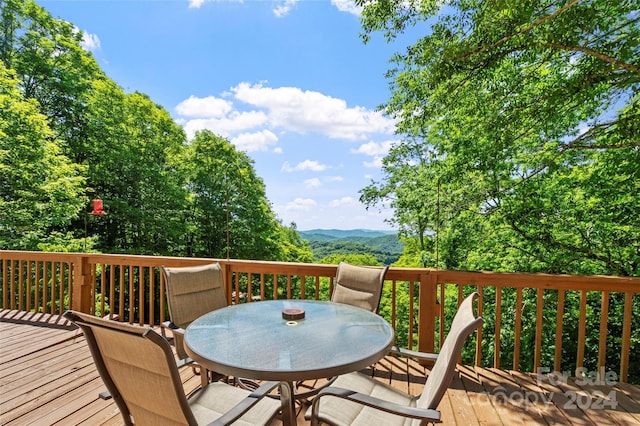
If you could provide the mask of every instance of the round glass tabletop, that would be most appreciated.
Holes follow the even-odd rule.
[[[278,300],[238,304],[211,312],[197,319],[186,328],[185,341],[187,351],[194,360],[215,371],[225,374],[260,380],[289,381],[324,378],[362,369],[376,362],[388,352],[394,342],[394,333],[390,325],[380,316],[371,312],[347,305],[328,302],[295,300]],[[304,309],[304,319],[290,320],[284,319],[281,312],[286,309]]]

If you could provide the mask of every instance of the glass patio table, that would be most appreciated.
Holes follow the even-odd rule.
[[[196,361],[208,369],[227,375],[258,380],[279,381],[283,420],[283,425],[296,425],[293,389],[293,382],[304,380],[322,379],[363,369],[373,364],[386,355],[394,342],[394,331],[380,315],[348,305],[329,302],[297,300],[277,300],[237,304],[208,313],[191,323],[186,329],[184,342],[187,353]],[[283,318],[283,309],[304,309],[304,319],[290,320]]]

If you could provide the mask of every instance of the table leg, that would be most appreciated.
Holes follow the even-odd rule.
[[[280,395],[282,411],[282,420],[284,426],[293,426],[297,424],[295,412],[295,406],[293,392],[293,384],[290,382],[284,382],[284,381],[280,383]]]

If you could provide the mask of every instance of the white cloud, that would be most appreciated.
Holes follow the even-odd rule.
[[[318,178],[312,178],[304,181],[305,187],[309,189],[317,188],[318,187],[322,186],[322,183],[320,179]]]
[[[248,152],[261,151],[266,151],[270,145],[275,144],[278,140],[277,136],[267,129],[253,133],[243,133],[231,139],[231,142],[235,145],[237,149]]]
[[[178,104],[175,108],[177,115],[176,122],[183,125],[188,137],[192,138],[196,131],[206,129],[225,137],[236,138],[243,143],[248,142],[247,149],[254,150],[264,150],[264,145],[259,146],[249,143],[247,134],[254,134],[262,132],[263,142],[269,144],[277,142],[278,138],[273,139],[276,133],[294,132],[299,134],[316,133],[331,138],[353,140],[363,139],[373,134],[392,134],[395,129],[395,122],[378,112],[369,110],[363,107],[348,107],[344,100],[328,96],[318,92],[306,91],[293,87],[270,88],[259,84],[253,85],[243,81],[220,96],[235,96],[235,101],[214,96],[201,97],[191,96]],[[381,155],[393,142],[368,142],[352,152],[373,155],[377,152]],[[258,142],[254,135],[253,143]]]
[[[285,209],[287,211],[309,211],[313,209],[317,204],[315,200],[307,198],[296,198],[295,200],[286,204]]]
[[[352,153],[361,154],[372,156],[383,156],[389,153],[390,149],[395,142],[396,141],[374,142],[372,141],[361,145],[356,149],[351,150]]]
[[[382,168],[382,160],[384,156],[388,154],[391,148],[397,141],[393,141],[375,142],[372,141],[361,145],[356,149],[352,149],[350,153],[367,155],[373,157],[372,161],[367,161],[363,162],[363,165],[368,168]]]
[[[382,157],[376,157],[371,161],[367,161],[363,162],[363,165],[367,168],[381,168],[382,166]]]
[[[80,42],[82,48],[88,51],[92,51],[101,47],[101,43],[99,38],[97,35],[88,33],[89,32],[84,32],[76,26],[73,26],[73,33],[76,34],[82,32],[82,39]]]
[[[274,148],[273,152],[278,154],[282,154],[283,152],[282,148],[281,147],[278,147]]]
[[[192,138],[196,131],[206,129],[210,130],[214,133],[228,138],[232,134],[257,127],[263,125],[267,122],[267,118],[265,114],[259,111],[239,112],[234,112],[227,117],[217,118],[200,118],[187,121],[184,127],[188,137]]]
[[[303,181],[307,189],[311,189],[321,187],[324,183],[329,182],[329,183],[334,182],[341,182],[345,179],[341,176],[327,176],[329,177],[315,178],[311,178]]]
[[[305,160],[299,163],[295,166],[291,166],[290,163],[285,161],[281,167],[281,171],[287,172],[304,171],[313,171],[317,172],[326,170],[329,167],[313,160]]]
[[[265,109],[272,125],[302,134],[314,132],[333,138],[356,140],[365,138],[367,134],[376,133],[393,134],[395,127],[394,121],[385,117],[379,111],[370,111],[363,107],[348,107],[344,100],[331,97],[315,91],[306,91],[293,87],[285,87],[275,88],[265,87],[261,84],[251,84],[244,82],[231,89],[236,99],[252,106]]]
[[[362,11],[362,7],[356,5],[354,0],[331,0],[331,2],[339,11],[344,12],[350,13],[356,16],[360,16]]]
[[[85,50],[90,51],[100,48],[101,44],[100,40],[98,36],[94,34],[90,34],[85,32],[84,34],[83,32],[83,38],[81,44],[81,45]]]
[[[179,103],[175,108],[176,112],[182,116],[197,118],[212,118],[223,117],[231,111],[233,104],[229,101],[211,96],[203,98],[198,98],[192,95],[187,99]]]
[[[297,4],[299,0],[283,0],[285,1],[280,1],[280,5],[279,3],[273,10],[274,15],[279,18],[285,16],[290,12],[291,8]]]
[[[332,207],[339,207],[352,206],[356,206],[359,204],[357,200],[352,197],[346,196],[339,199],[332,200],[330,203],[331,208]]]
[[[205,2],[220,1],[234,1],[239,3],[243,3],[243,0],[189,0],[189,8],[193,8],[197,9],[201,7]]]

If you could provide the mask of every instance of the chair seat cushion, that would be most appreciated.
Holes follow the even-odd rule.
[[[407,426],[412,425],[412,419],[399,416],[336,397],[330,396],[324,396],[320,399],[319,406],[320,419],[331,424],[340,425],[366,426],[377,425],[392,425]],[[351,390],[405,406],[416,407],[416,399],[378,380],[373,379],[361,373],[351,373],[338,377],[332,386]],[[307,419],[311,414],[311,407],[306,414]]]
[[[251,392],[219,382],[213,382],[187,400],[198,423],[198,424],[205,425],[217,419],[243,400]],[[278,411],[280,407],[280,401],[267,397],[261,400],[237,421],[233,424],[238,426],[261,425],[269,424],[273,417],[273,413]]]

